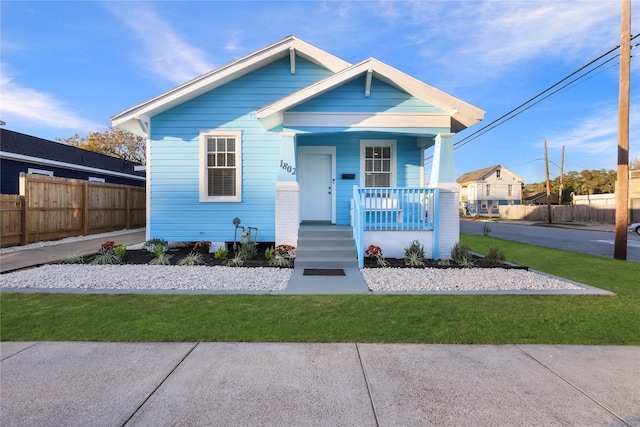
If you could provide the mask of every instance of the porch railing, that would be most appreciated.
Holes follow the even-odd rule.
[[[359,262],[362,269],[364,253],[364,246],[363,242],[365,230],[386,231],[410,231],[433,230],[437,214],[438,193],[437,189],[431,188],[362,188],[353,186],[353,232]]]

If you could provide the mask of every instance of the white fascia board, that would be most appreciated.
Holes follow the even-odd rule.
[[[440,114],[418,113],[355,113],[333,112],[285,112],[283,115],[283,125],[286,127],[349,127],[356,128],[360,127],[401,128],[427,128],[431,127],[440,128],[449,128],[451,123],[451,119],[449,115],[444,113]]]
[[[119,177],[144,181],[147,177],[144,177],[108,170],[69,163],[46,159],[8,152],[0,151],[0,158],[42,165],[59,167],[67,169],[90,172]]]
[[[151,117],[183,103],[258,69],[276,60],[289,57],[291,48],[302,57],[328,69],[333,72],[341,70],[349,66],[349,63],[301,40],[294,36],[290,36],[282,40],[196,78],[149,100],[128,109],[123,112],[111,117],[112,126],[130,130],[135,129],[134,133],[142,136],[143,132],[136,119],[144,115]]]
[[[260,109],[256,113],[257,119],[265,119],[277,113],[281,113],[306,101],[329,91],[336,87],[356,78],[365,73],[372,71],[374,76],[384,82],[394,86],[445,111],[452,117],[466,126],[471,126],[484,118],[484,111],[433,87],[394,68],[373,58],[369,58],[322,80]]]
[[[376,77],[385,82],[395,86],[418,98],[430,103],[443,110],[448,111],[451,116],[466,126],[470,126],[480,121],[484,118],[484,111],[462,100],[444,92],[384,63],[372,58],[372,66]]]

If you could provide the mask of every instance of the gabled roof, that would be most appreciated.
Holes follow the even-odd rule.
[[[481,169],[465,173],[458,178],[457,182],[461,184],[470,182],[479,181],[483,180],[486,175],[499,168],[504,169],[500,164]]]
[[[132,132],[141,136],[148,132],[149,118],[168,110],[176,106],[225,84],[277,60],[296,54],[333,72],[339,71],[349,67],[349,63],[314,46],[294,36],[289,36],[277,42],[196,78],[149,100],[139,104],[111,117],[112,125]]]
[[[369,83],[373,77],[404,91],[415,97],[432,104],[448,113],[452,117],[451,132],[458,132],[482,120],[484,116],[484,111],[448,94],[437,89],[374,58],[370,58],[344,69],[314,84],[308,86],[288,96],[258,110],[255,117],[269,123],[266,127],[270,128],[281,123],[285,111],[365,74]]]

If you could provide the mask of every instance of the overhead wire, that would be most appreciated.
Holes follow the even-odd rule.
[[[620,44],[579,68],[559,81],[542,91],[476,131],[455,143],[453,148],[456,149],[461,147],[490,131],[502,124],[516,117],[531,108],[586,77],[603,66],[619,57],[619,53],[583,73],[574,79],[563,85],[563,83],[575,76],[620,48]],[[433,155],[425,158],[425,164],[431,163]],[[543,97],[546,93],[561,85],[562,86],[549,94]],[[640,32],[629,39],[631,41],[640,36]],[[632,46],[632,49],[640,46],[640,43]],[[613,64],[610,68],[618,64]],[[603,69],[601,72],[607,71]]]

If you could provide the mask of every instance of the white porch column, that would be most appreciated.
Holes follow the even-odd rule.
[[[300,219],[300,192],[297,180],[297,172],[295,151],[296,145],[296,133],[284,132],[280,134],[281,138],[280,155],[278,174],[275,186],[275,240],[276,245],[283,244],[289,244],[297,247],[298,230]]]
[[[459,224],[459,209],[460,189],[456,180],[453,144],[454,133],[438,134],[435,139],[435,148],[429,188],[439,188],[439,203],[438,222],[435,227],[434,238],[434,257],[440,259],[449,259],[451,250],[459,240],[460,229]]]

